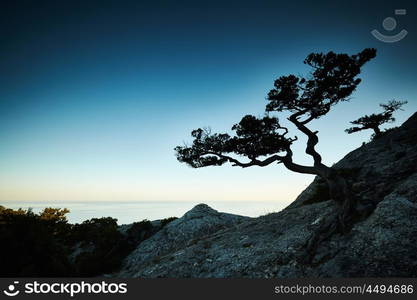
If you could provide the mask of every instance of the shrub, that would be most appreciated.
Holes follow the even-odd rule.
[[[49,208],[38,214],[33,213],[31,209],[25,210],[21,209],[15,210],[5,208],[0,205],[0,238],[1,242],[0,253],[2,260],[0,271],[0,277],[16,277],[24,276],[29,277],[36,276],[47,277],[72,276],[72,269],[67,258],[68,250],[61,242],[66,234],[70,227],[65,216],[68,210],[55,209]]]
[[[177,219],[177,217],[171,217],[163,219],[161,221],[161,226],[162,228],[171,222]]]

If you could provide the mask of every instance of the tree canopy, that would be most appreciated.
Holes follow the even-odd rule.
[[[340,102],[349,100],[349,97],[361,81],[358,77],[364,64],[376,56],[376,50],[370,48],[353,55],[343,54],[337,54],[333,52],[324,53],[312,53],[305,58],[304,63],[313,69],[308,76],[298,76],[294,75],[282,76],[275,80],[273,89],[267,95],[266,115],[262,117],[247,115],[232,127],[233,135],[226,133],[213,133],[208,129],[200,128],[192,131],[191,135],[194,139],[191,145],[179,146],[175,148],[177,159],[195,168],[210,166],[219,166],[228,162],[235,166],[243,167],[258,166],[265,166],[274,162],[283,164],[291,170],[303,173],[320,174],[321,157],[314,148],[318,141],[317,133],[310,130],[306,125],[313,120],[321,117],[329,112],[333,106]],[[292,160],[292,154],[291,145],[297,140],[297,136],[289,136],[289,130],[280,124],[278,117],[269,115],[273,112],[291,112],[289,119],[302,133],[307,134],[308,140],[306,152],[314,158],[314,166],[303,166],[295,164]],[[241,161],[239,157],[247,157],[247,161]]]

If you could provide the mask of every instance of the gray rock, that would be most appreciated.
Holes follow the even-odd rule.
[[[189,211],[182,217],[171,222],[151,237],[140,244],[125,260],[124,266],[119,275],[122,276],[137,276],[137,269],[147,264],[152,264],[161,260],[164,255],[174,252],[177,250],[201,241],[207,236],[222,229],[234,226],[236,224],[250,218],[226,213],[221,213],[204,204],[199,204]],[[176,252],[176,256],[180,255],[180,252]]]

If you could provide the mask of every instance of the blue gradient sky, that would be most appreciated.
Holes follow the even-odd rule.
[[[397,113],[398,125],[417,110],[416,59],[417,45],[415,5],[411,2],[393,1],[386,3],[355,1],[350,3],[299,1],[208,2],[154,1],[146,3],[137,1],[46,1],[1,1],[0,11],[0,201],[116,200],[189,200],[198,201],[229,200],[276,201],[288,203],[312,180],[313,176],[291,173],[279,165],[261,168],[240,169],[226,166],[200,169],[192,169],[176,161],[173,148],[187,140],[192,129],[209,125],[216,131],[226,131],[245,114],[262,114],[266,103],[265,97],[276,77],[292,73],[301,74],[309,70],[301,63],[308,53],[330,51],[354,53],[366,47],[378,48],[378,57],[364,67],[363,81],[349,103],[340,104],[328,116],[312,123],[312,128],[319,131],[320,143],[318,148],[329,166],[369,138],[371,131],[348,136],[343,131],[352,119],[379,110],[378,104],[394,98],[408,101],[405,111]],[[369,31],[379,29],[383,34],[382,20],[391,15],[399,22],[395,33],[404,28],[410,32],[405,39],[395,44],[385,44],[373,38]],[[303,139],[295,146],[296,158],[300,163],[310,163],[303,153]],[[407,16],[394,16],[396,8],[407,8]]]

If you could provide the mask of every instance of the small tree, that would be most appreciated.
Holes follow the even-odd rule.
[[[400,110],[403,105],[407,103],[407,101],[400,101],[392,100],[385,104],[379,104],[385,110],[381,113],[377,114],[366,115],[356,120],[349,122],[354,125],[360,125],[358,126],[352,127],[345,130],[348,134],[368,129],[372,129],[374,132],[374,137],[377,138],[381,136],[381,131],[379,127],[385,123],[391,123],[395,121],[393,114],[395,111]]]
[[[306,127],[312,121],[318,119],[328,113],[332,107],[342,101],[346,101],[361,81],[358,77],[363,65],[376,56],[376,49],[365,49],[356,55],[329,53],[311,53],[303,62],[312,68],[310,75],[306,77],[291,75],[279,77],[274,83],[274,88],[268,92],[266,109],[267,115],[261,118],[249,115],[243,117],[241,121],[232,127],[235,135],[212,133],[208,130],[196,129],[191,134],[194,139],[191,145],[179,146],[175,148],[177,159],[195,168],[211,166],[219,166],[227,163],[244,168],[254,166],[265,166],[275,163],[282,164],[288,169],[294,172],[317,175],[323,178],[327,182],[331,198],[339,204],[340,209],[336,217],[340,221],[328,225],[323,231],[333,232],[337,223],[344,229],[355,202],[345,179],[335,170],[323,164],[321,156],[314,147],[319,143],[318,132]],[[313,165],[301,165],[294,162],[293,157],[292,144],[297,140],[296,136],[288,137],[289,131],[287,127],[282,126],[276,116],[270,116],[274,112],[290,112],[288,119],[301,132],[308,138],[305,152],[313,158]],[[241,161],[239,157],[246,157],[246,161]]]

